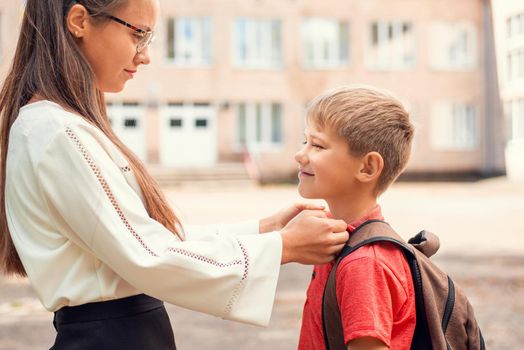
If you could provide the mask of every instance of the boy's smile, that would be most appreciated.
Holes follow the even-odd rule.
[[[299,180],[298,190],[301,196],[305,198],[318,198],[328,200],[337,197],[345,196],[352,192],[357,182],[355,178],[352,174],[356,174],[360,168],[360,158],[352,156],[345,140],[335,132],[329,128],[322,130],[313,125],[308,125],[305,130],[305,140],[303,148],[294,156],[299,165],[299,170],[298,174]]]
[[[302,176],[306,177],[310,177],[314,176],[314,174],[310,172],[304,170],[300,168],[299,169],[299,177]]]

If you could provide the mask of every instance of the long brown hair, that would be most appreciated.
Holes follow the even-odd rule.
[[[12,64],[0,93],[0,206],[0,268],[4,273],[25,276],[26,272],[16,251],[7,224],[5,206],[6,162],[10,130],[19,113],[20,108],[27,103],[35,94],[44,99],[52,101],[78,114],[102,131],[118,148],[126,156],[140,186],[145,202],[145,206],[150,216],[182,239],[179,228],[180,222],[170,206],[158,185],[148,173],[139,159],[120,141],[111,128],[106,110],[104,93],[96,88],[94,74],[66,26],[66,16],[73,3],[79,3],[86,7],[93,18],[98,21],[107,20],[100,14],[109,13],[127,4],[128,0],[27,0],[21,30]]]

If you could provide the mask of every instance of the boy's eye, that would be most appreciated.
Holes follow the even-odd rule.
[[[324,147],[318,144],[312,143],[311,146],[318,149],[324,149]],[[309,143],[307,142],[309,141],[306,140],[302,141],[303,146],[304,145],[306,145]]]

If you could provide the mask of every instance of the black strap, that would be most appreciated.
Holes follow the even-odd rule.
[[[337,260],[341,260],[354,251],[365,245],[377,242],[388,242],[396,244],[405,252],[411,256],[415,256],[412,246],[405,242],[391,227],[387,222],[380,220],[369,220],[356,228],[351,234],[346,245],[338,256]],[[369,238],[359,239],[359,233],[365,230],[367,231]],[[371,224],[374,227],[370,227]],[[373,232],[370,235],[369,232]]]
[[[394,244],[401,248],[405,255],[411,271],[414,282],[416,301],[416,305],[424,305],[421,287],[416,281],[420,281],[420,272],[413,247],[404,241],[391,227],[387,222],[380,220],[369,220],[358,227],[351,233],[348,242],[339,255],[328,278],[324,291],[322,307],[322,320],[326,350],[331,350],[346,349],[346,346],[340,338],[332,335],[335,332],[340,334],[339,327],[342,327],[342,322],[339,318],[338,301],[330,299],[336,299],[336,288],[335,282],[336,270],[343,259],[353,252],[366,245],[378,242],[389,242]],[[417,307],[417,328],[421,328],[427,331],[427,325],[425,322],[425,314],[424,307]],[[419,343],[420,339],[414,339],[414,343]],[[330,322],[325,322],[328,317]],[[326,296],[331,300],[326,300]],[[430,345],[427,349],[432,349]],[[333,331],[334,327],[338,330]],[[333,287],[335,291],[333,295]],[[428,338],[423,337],[424,340]]]

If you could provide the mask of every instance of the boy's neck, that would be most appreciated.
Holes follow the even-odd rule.
[[[360,196],[347,197],[341,197],[326,199],[331,214],[333,218],[343,220],[348,224],[363,217],[372,211],[377,205],[377,197],[372,195],[368,196]]]

